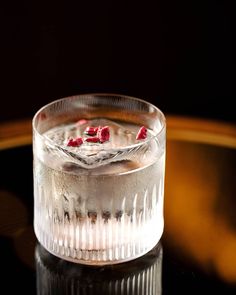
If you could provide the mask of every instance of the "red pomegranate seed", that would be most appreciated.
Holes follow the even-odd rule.
[[[76,141],[79,147],[82,143],[83,145],[83,138],[79,137],[75,139],[77,140]]]
[[[85,139],[86,142],[90,142],[95,143],[100,142],[100,139],[97,137],[90,137]]]
[[[67,143],[67,146],[77,146],[77,144],[75,140],[73,139],[69,139]]]
[[[136,137],[137,140],[146,139],[147,135],[147,130],[143,125],[139,130]]]
[[[67,145],[68,146],[76,147],[80,146],[83,142],[83,139],[80,137],[79,137],[75,139],[69,139]]]
[[[88,126],[85,130],[85,132],[84,133],[91,136],[96,135],[98,130],[98,127],[94,127]]]
[[[99,127],[97,133],[97,135],[101,143],[108,141],[110,137],[110,133],[109,126],[104,126],[106,127]]]

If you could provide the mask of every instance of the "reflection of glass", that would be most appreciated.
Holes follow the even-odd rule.
[[[101,294],[105,295],[107,294],[116,295],[121,294],[134,295],[161,295],[162,265],[162,246],[159,244],[148,253],[140,258],[124,264],[111,265],[100,267],[88,266],[72,263],[58,258],[52,255],[48,252],[38,243],[35,253],[37,278],[37,295],[50,294],[61,294],[65,295],[72,294],[91,294]]]
[[[163,198],[165,155],[165,119],[163,114],[154,106],[144,101],[132,98],[115,95],[87,95],[66,98],[52,103],[42,108],[35,116],[33,121],[34,137],[34,186],[35,190],[34,215],[34,227],[37,238],[44,247],[57,256],[73,261],[89,264],[109,264],[130,260],[145,254],[157,244],[163,232]],[[135,139],[142,125],[147,129],[147,138]],[[87,128],[92,126],[98,128],[92,136],[86,133]],[[102,128],[109,133],[111,137],[101,136]],[[73,138],[73,146],[68,146],[69,138]],[[87,142],[92,138],[100,142]]]

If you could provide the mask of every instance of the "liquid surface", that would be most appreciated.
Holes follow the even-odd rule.
[[[157,139],[150,140],[153,136],[152,131],[148,130],[146,139],[142,140],[136,140],[136,135],[140,127],[140,126],[114,122],[106,119],[98,119],[88,121],[84,124],[79,124],[77,123],[59,126],[49,130],[43,135],[46,139],[45,143],[48,147],[48,151],[44,149],[45,153],[42,158],[48,157],[48,163],[50,160],[50,154],[53,154],[52,162],[54,162],[53,166],[55,167],[55,155],[58,155],[59,163],[62,157],[64,157],[64,165],[66,161],[67,163],[65,166],[69,167],[69,164],[75,164],[79,168],[93,169],[93,173],[99,173],[94,169],[111,163],[125,161],[120,165],[114,165],[115,173],[123,172],[135,169],[153,162],[158,155],[160,149]],[[68,140],[71,138],[83,137],[81,138],[85,139],[91,136],[84,134],[87,126],[109,126],[110,134],[110,140],[103,143],[90,143],[85,141],[82,145],[75,147],[67,146]],[[100,173],[105,172],[100,170]],[[111,167],[107,168],[110,170]]]

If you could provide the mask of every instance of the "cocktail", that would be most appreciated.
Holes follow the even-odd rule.
[[[165,159],[166,128],[164,115],[157,107],[143,100],[120,95],[106,94],[96,94],[92,95],[81,95],[64,98],[53,102],[40,109],[33,118],[34,188],[34,228],[38,240],[49,252],[64,259],[79,263],[99,265],[118,263],[134,259],[145,254],[155,246],[162,236],[163,230],[163,214]]]

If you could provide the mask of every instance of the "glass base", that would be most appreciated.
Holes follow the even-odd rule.
[[[143,256],[153,249],[158,243],[161,240],[157,240],[159,241],[149,249],[147,249],[142,253],[138,253],[140,254],[129,258],[128,258],[120,260],[106,261],[98,260],[100,261],[90,260],[85,260],[69,257],[71,256],[63,256],[57,253],[53,252],[46,248],[45,248],[48,252],[57,257],[64,260],[71,262],[85,265],[96,266],[110,265],[119,264],[127,262],[134,260]],[[45,247],[44,245],[43,247]]]

